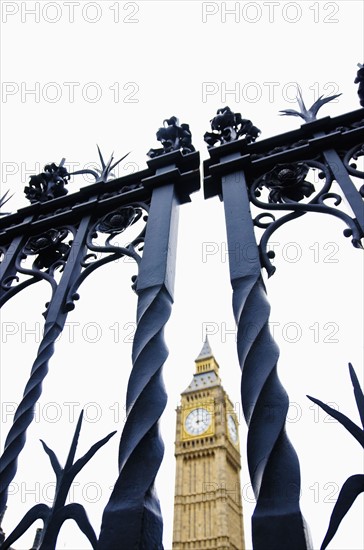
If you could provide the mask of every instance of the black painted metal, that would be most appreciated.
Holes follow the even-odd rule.
[[[71,281],[77,277],[81,270],[80,259],[84,253],[84,243],[90,220],[90,216],[86,216],[81,222],[72,245],[69,250],[70,256],[64,260],[56,256],[56,263],[63,261],[64,269],[61,280],[58,285],[50,273],[43,272],[35,265],[32,270],[21,270],[19,263],[17,271],[34,276],[28,281],[33,282],[45,278],[51,285],[53,294],[45,314],[44,335],[40,344],[37,355],[32,367],[30,377],[25,387],[22,399],[14,415],[13,424],[6,439],[3,453],[0,459],[0,509],[2,510],[6,504],[8,487],[16,474],[18,457],[25,444],[27,429],[33,420],[35,406],[42,392],[42,384],[48,372],[48,364],[54,352],[55,342],[63,330],[67,317],[67,311],[64,306],[65,301]],[[35,238],[33,242],[45,242],[47,247],[50,241],[46,232]],[[37,259],[41,258],[42,246],[34,252],[37,253]],[[8,287],[7,293],[13,295],[11,287]],[[48,246],[48,257],[53,250]],[[23,258],[25,246],[20,254]]]
[[[44,334],[19,406],[15,414],[0,461],[0,515],[6,508],[8,487],[17,472],[17,460],[25,444],[27,429],[34,417],[34,407],[42,391],[42,382],[47,374],[55,343],[64,326],[68,313],[74,309],[79,286],[95,269],[124,256],[132,257],[140,270],[132,286],[139,296],[137,318],[138,322],[133,351],[133,368],[127,392],[128,417],[120,445],[119,460],[120,474],[105,512],[99,543],[87,526],[92,545],[101,549],[125,547],[147,547],[153,539],[156,548],[162,548],[162,520],[153,483],[163,455],[163,444],[158,431],[158,420],[164,409],[166,397],[162,379],[162,366],[167,356],[163,335],[164,326],[169,317],[173,300],[174,267],[176,248],[178,206],[190,201],[190,194],[200,188],[199,154],[194,152],[188,125],[178,125],[178,118],[166,120],[173,128],[164,128],[167,134],[177,132],[173,143],[163,143],[163,152],[148,162],[148,169],[117,179],[108,179],[114,165],[104,162],[100,153],[102,167],[100,175],[95,173],[96,183],[71,195],[67,194],[64,184],[69,175],[63,166],[50,165],[26,192],[31,199],[31,205],[0,219],[0,305],[31,285],[41,280],[49,282],[51,297],[46,305]],[[62,521],[52,521],[40,510],[45,523],[41,546],[42,550],[54,549]],[[114,245],[113,238],[135,223],[142,225],[139,235],[125,247]],[[0,547],[6,548],[19,537],[23,524]],[[126,504],[129,512],[123,516]],[[34,261],[29,268],[29,257]]]
[[[0,527],[0,549],[8,548],[37,517],[43,517],[44,527],[35,544],[43,550],[53,550],[63,520],[73,517],[97,550],[113,550],[117,548],[162,549],[162,518],[154,481],[163,457],[163,443],[159,434],[159,420],[165,407],[167,396],[163,385],[162,368],[168,354],[163,335],[172,307],[179,204],[189,202],[191,193],[199,189],[199,155],[192,146],[190,127],[172,116],[156,134],[163,147],[149,150],[148,169],[114,180],[111,171],[125,156],[114,164],[112,156],[106,164],[100,151],[101,170],[89,171],[95,178],[95,183],[71,195],[65,187],[71,177],[63,163],[47,165],[43,173],[33,177],[24,192],[32,204],[9,216],[0,211],[0,306],[25,289],[41,280],[49,283],[50,295],[45,312],[44,335],[0,459],[0,519],[6,508],[8,486],[16,474],[18,458],[26,442],[27,430],[34,417],[34,407],[41,394],[57,338],[78,298],[78,290],[85,279],[99,267],[125,256],[135,259],[138,272],[131,285],[138,295],[137,324],[132,353],[133,366],[127,389],[127,418],[119,446],[119,474],[104,512],[99,541],[77,504],[71,509],[64,505],[67,487],[75,473],[73,459],[81,423],[80,419],[65,469],[61,469],[53,452],[43,444],[57,475],[58,490],[52,511],[42,505],[30,510],[7,540]],[[258,503],[252,518],[254,550],[274,550],[308,549],[310,542],[299,505],[300,475],[298,459],[285,431],[288,397],[277,375],[278,348],[268,332],[269,308],[261,272],[263,266],[270,277],[274,272],[268,240],[282,225],[301,216],[322,213],[340,218],[344,225],[344,234],[359,249],[364,233],[364,185],[358,190],[352,177],[364,179],[364,173],[356,163],[364,156],[364,110],[359,110],[334,118],[315,119],[319,108],[333,98],[320,99],[307,110],[300,96],[300,110],[283,113],[298,116],[309,122],[297,130],[255,143],[261,130],[226,107],[219,110],[204,138],[210,146],[210,159],[204,162],[205,198],[219,195],[224,202],[229,250],[235,252],[229,254],[234,313],[238,328],[238,351],[242,372],[242,404],[249,428],[247,449],[250,475]],[[125,247],[116,246],[114,238],[136,223],[140,233]],[[310,171],[316,171],[322,184],[314,186],[309,180]],[[342,198],[346,199],[353,213],[349,214],[339,208]],[[353,480],[354,492],[362,488],[361,478]],[[258,245],[255,234],[255,228],[264,230]],[[361,95],[362,74],[360,66],[357,79]],[[338,181],[341,193],[333,192],[332,183]],[[4,194],[0,199],[0,208],[9,199]],[[97,451],[106,438],[90,449]],[[263,210],[252,217],[251,208]],[[334,207],[327,204],[328,199],[335,199]]]
[[[233,307],[237,328],[237,341],[239,361],[242,369],[241,391],[243,411],[249,428],[247,451],[249,472],[257,503],[252,520],[252,533],[254,550],[266,550],[268,540],[270,549],[294,548],[298,550],[307,548],[304,524],[299,505],[300,487],[300,474],[297,456],[285,433],[285,423],[289,402],[288,397],[279,380],[277,373],[279,350],[269,331],[269,315],[270,309],[261,275],[261,268],[258,249],[256,244],[245,179],[243,170],[222,176],[222,195],[224,203],[228,245],[228,249],[236,252],[229,254],[230,277],[233,290]],[[222,157],[221,161],[226,163],[240,158],[239,152]]]
[[[29,510],[16,527],[3,543],[2,550],[7,550],[11,544],[21,537],[36,520],[41,519],[44,525],[35,541],[37,550],[52,550],[56,547],[56,543],[59,531],[65,521],[72,518],[88,539],[92,548],[96,548],[97,540],[96,535],[90,523],[85,510],[83,506],[77,503],[65,504],[72,483],[75,477],[94,455],[116,432],[113,432],[92,446],[85,455],[74,462],[83,416],[83,410],[80,415],[65,466],[62,468],[55,453],[41,440],[43,447],[49,458],[57,480],[54,499],[52,507],[39,503]]]
[[[121,539],[125,548],[162,549],[162,523],[159,503],[154,486],[154,481],[163,457],[164,447],[159,432],[158,421],[166,405],[167,397],[162,380],[162,367],[168,355],[163,332],[171,312],[173,293],[179,199],[175,189],[175,183],[180,177],[185,161],[193,162],[194,170],[189,174],[196,180],[199,161],[198,154],[193,153],[185,157],[179,152],[173,152],[150,160],[147,164],[155,170],[155,177],[150,179],[150,183],[164,180],[164,185],[153,191],[144,247],[143,260],[140,265],[136,289],[138,295],[137,326],[133,343],[133,367],[129,381],[127,395],[127,418],[119,447],[119,476],[104,512],[98,548],[105,550],[114,550]]]
[[[354,81],[354,83],[360,84],[359,85],[358,92],[357,92],[359,97],[360,103],[361,106],[364,107],[364,64],[362,64],[358,63],[359,71],[358,69],[357,75]]]
[[[255,143],[248,139],[212,140],[223,144],[209,149],[210,159],[204,162],[204,185],[205,199],[217,195],[224,203],[229,255],[230,278],[233,290],[233,308],[237,326],[237,346],[242,375],[242,403],[245,417],[249,428],[247,446],[249,471],[257,502],[252,521],[253,546],[255,550],[266,550],[268,540],[270,549],[285,550],[310,548],[311,542],[299,506],[300,480],[299,464],[296,454],[285,433],[285,421],[288,405],[288,397],[277,377],[278,348],[269,333],[268,322],[270,309],[261,275],[261,267],[265,268],[270,277],[275,270],[271,262],[273,253],[267,249],[271,235],[285,223],[303,215],[314,213],[322,213],[339,217],[346,226],[343,236],[352,238],[352,244],[359,249],[364,234],[362,193],[354,186],[351,176],[364,177],[364,173],[349,163],[364,154],[364,111],[360,110],[332,119],[313,120],[320,105],[316,104],[310,115],[312,121],[297,130]],[[337,207],[343,198],[330,190],[335,177],[353,212],[353,218]],[[316,170],[322,184],[318,190],[306,179],[310,170]],[[265,230],[258,246],[256,242],[254,227]],[[264,210],[254,218],[250,209],[256,207]],[[335,199],[335,208],[325,203],[328,199]],[[277,220],[272,211],[283,214]],[[212,144],[209,133],[207,143]]]
[[[337,531],[341,522],[359,494],[364,492],[364,474],[354,474],[345,481],[341,489],[332,513],[328,529],[322,544],[320,550],[325,550]],[[352,365],[349,362],[349,370],[354,392],[356,403],[361,421],[362,427],[359,426],[352,421],[344,414],[332,408],[318,399],[308,396],[309,399],[315,403],[347,429],[352,436],[358,441],[360,445],[364,448],[364,395]]]

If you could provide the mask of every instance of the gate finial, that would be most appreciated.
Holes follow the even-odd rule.
[[[307,111],[302,95],[301,90],[299,86],[297,86],[297,95],[296,99],[300,108],[300,111],[289,109],[279,111],[281,114],[281,116],[287,115],[288,116],[298,116],[302,118],[306,123],[316,120],[316,116],[320,108],[325,104],[332,101],[338,97],[343,94],[337,94],[323,98],[322,94],[311,106]]]
[[[359,97],[360,103],[361,106],[364,107],[364,64],[358,63],[357,65],[359,68],[357,75],[354,81],[355,84],[359,84],[358,92],[357,92]]]
[[[215,117],[210,121],[212,132],[206,132],[204,135],[204,139],[208,146],[212,147],[218,142],[222,145],[237,140],[241,137],[245,138],[246,143],[254,142],[261,132],[258,128],[254,126],[250,120],[242,118],[240,113],[234,113],[227,105],[225,107],[218,109]]]

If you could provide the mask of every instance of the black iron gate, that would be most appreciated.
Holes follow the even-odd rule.
[[[26,442],[27,430],[34,418],[34,411],[55,350],[55,343],[64,328],[68,314],[74,309],[80,285],[97,268],[124,257],[130,257],[138,267],[132,285],[138,296],[137,322],[132,355],[133,366],[127,389],[127,418],[119,446],[119,475],[104,511],[100,536],[96,535],[81,504],[65,504],[73,480],[84,465],[114,433],[99,441],[80,459],[74,461],[82,420],[81,413],[65,466],[61,467],[54,452],[43,442],[57,479],[56,492],[52,508],[42,504],[34,506],[7,537],[2,533],[2,550],[9,548],[39,517],[45,526],[38,533],[33,546],[42,550],[55,548],[59,530],[66,519],[74,519],[93,547],[103,549],[162,548],[162,519],[154,481],[163,457],[163,446],[158,426],[167,398],[162,379],[162,367],[168,355],[163,333],[172,308],[177,232],[178,206],[190,201],[190,195],[200,188],[199,155],[192,146],[190,128],[172,116],[156,134],[163,147],[149,151],[148,168],[119,179],[109,179],[115,163],[105,163],[100,152],[102,167],[100,174],[89,170],[96,182],[69,196],[65,187],[70,176],[63,162],[46,166],[43,173],[32,177],[24,192],[32,205],[0,219],[1,283],[0,306],[31,285],[43,280],[51,286],[51,298],[44,313],[44,333],[1,457],[0,514],[5,512],[9,485],[16,474],[18,458]],[[224,203],[228,245],[230,249],[251,250],[248,260],[233,254],[229,256],[234,313],[238,332],[237,345],[242,374],[242,405],[249,429],[247,447],[249,471],[257,502],[252,520],[254,549],[275,549],[310,548],[309,536],[299,507],[300,477],[298,458],[285,432],[288,397],[277,375],[278,348],[269,332],[269,305],[261,273],[263,267],[270,277],[274,272],[269,239],[283,224],[303,216],[326,214],[342,220],[344,234],[357,249],[364,234],[363,187],[357,188],[354,180],[364,178],[364,173],[357,165],[364,156],[364,117],[362,109],[334,118],[314,119],[323,99],[307,111],[301,98],[299,115],[308,122],[298,130],[256,142],[260,130],[227,107],[219,109],[205,137],[211,158],[204,163],[205,199],[218,195]],[[350,505],[363,488],[363,475],[349,477],[337,501],[323,548],[327,546]],[[363,446],[364,431],[350,420],[315,399],[311,398],[341,422]],[[114,239],[132,226],[141,228],[136,237],[125,247],[117,245]],[[364,398],[352,367],[350,373],[362,422]],[[352,216],[338,208],[343,197],[349,202]],[[308,176],[314,171],[321,185],[314,187]],[[331,190],[334,180],[341,186],[340,194]],[[246,337],[248,325],[254,328],[254,337]],[[256,228],[263,230],[260,242],[256,241]]]

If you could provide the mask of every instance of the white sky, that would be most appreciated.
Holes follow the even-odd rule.
[[[159,146],[154,136],[163,119],[175,115],[191,126],[194,146],[207,158],[203,135],[217,109],[226,104],[259,127],[264,138],[299,127],[300,119],[277,117],[279,109],[294,108],[295,82],[300,84],[308,106],[322,94],[344,93],[339,100],[322,108],[320,116],[334,116],[360,108],[354,81],[357,62],[363,62],[363,1],[318,2],[86,2],[2,2],[2,192],[9,188],[16,193],[7,209],[15,210],[28,204],[22,192],[30,174],[38,173],[48,161],[59,162],[63,156],[70,171],[97,160],[96,142],[106,157],[115,150],[115,158],[132,151],[117,175],[144,168],[148,149]],[[302,463],[302,511],[311,529],[315,549],[321,545],[339,489],[350,474],[362,473],[363,457],[359,445],[336,422],[332,422],[306,398],[306,394],[337,404],[340,410],[359,423],[347,367],[350,360],[363,381],[362,335],[363,331],[362,256],[342,234],[344,227],[338,219],[312,214],[284,227],[275,234],[277,274],[267,282],[273,331],[281,350],[278,373],[290,397],[288,432]],[[121,261],[98,270],[80,288],[81,299],[75,306],[50,366],[36,420],[28,431],[28,438],[12,488],[4,528],[8,534],[31,506],[48,498],[55,475],[38,440],[42,437],[64,463],[80,409],[86,408],[77,457],[83,455],[93,443],[116,428],[119,432],[94,458],[75,480],[74,501],[83,503],[97,533],[117,470],[117,449],[123,422],[126,384],[131,365],[131,337],[135,320],[136,295],[130,290],[130,277],[137,272],[133,264]],[[250,519],[254,507],[245,458],[246,428],[239,405],[240,372],[237,359],[222,203],[216,198],[203,202],[202,192],[181,208],[174,309],[165,334],[170,353],[164,371],[169,400],[162,422],[166,450],[157,485],[165,520],[165,550],[171,550],[173,508],[175,411],[181,393],[190,382],[206,328],[220,369],[223,383],[241,417],[242,475],[244,518],[247,548],[251,548]],[[2,409],[1,448],[10,427],[12,404],[20,401],[39,342],[43,305],[50,296],[45,284],[36,284],[5,306],[2,314],[1,375]],[[364,547],[362,494],[343,522],[329,548],[340,550],[358,550]],[[90,545],[72,522],[66,523],[60,535],[57,548],[84,550]],[[29,549],[37,523],[14,547]],[[69,184],[69,193],[91,183],[80,176]],[[236,7],[236,13],[224,16],[224,9]]]

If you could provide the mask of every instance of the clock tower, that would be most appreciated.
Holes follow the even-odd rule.
[[[219,373],[219,366],[213,355],[207,337],[199,355],[195,361],[196,371],[190,384],[181,395],[181,403],[177,410],[176,440],[175,445],[176,469],[173,535],[173,550],[245,550],[244,540],[240,475],[241,468],[237,417],[233,405],[221,384]]]

